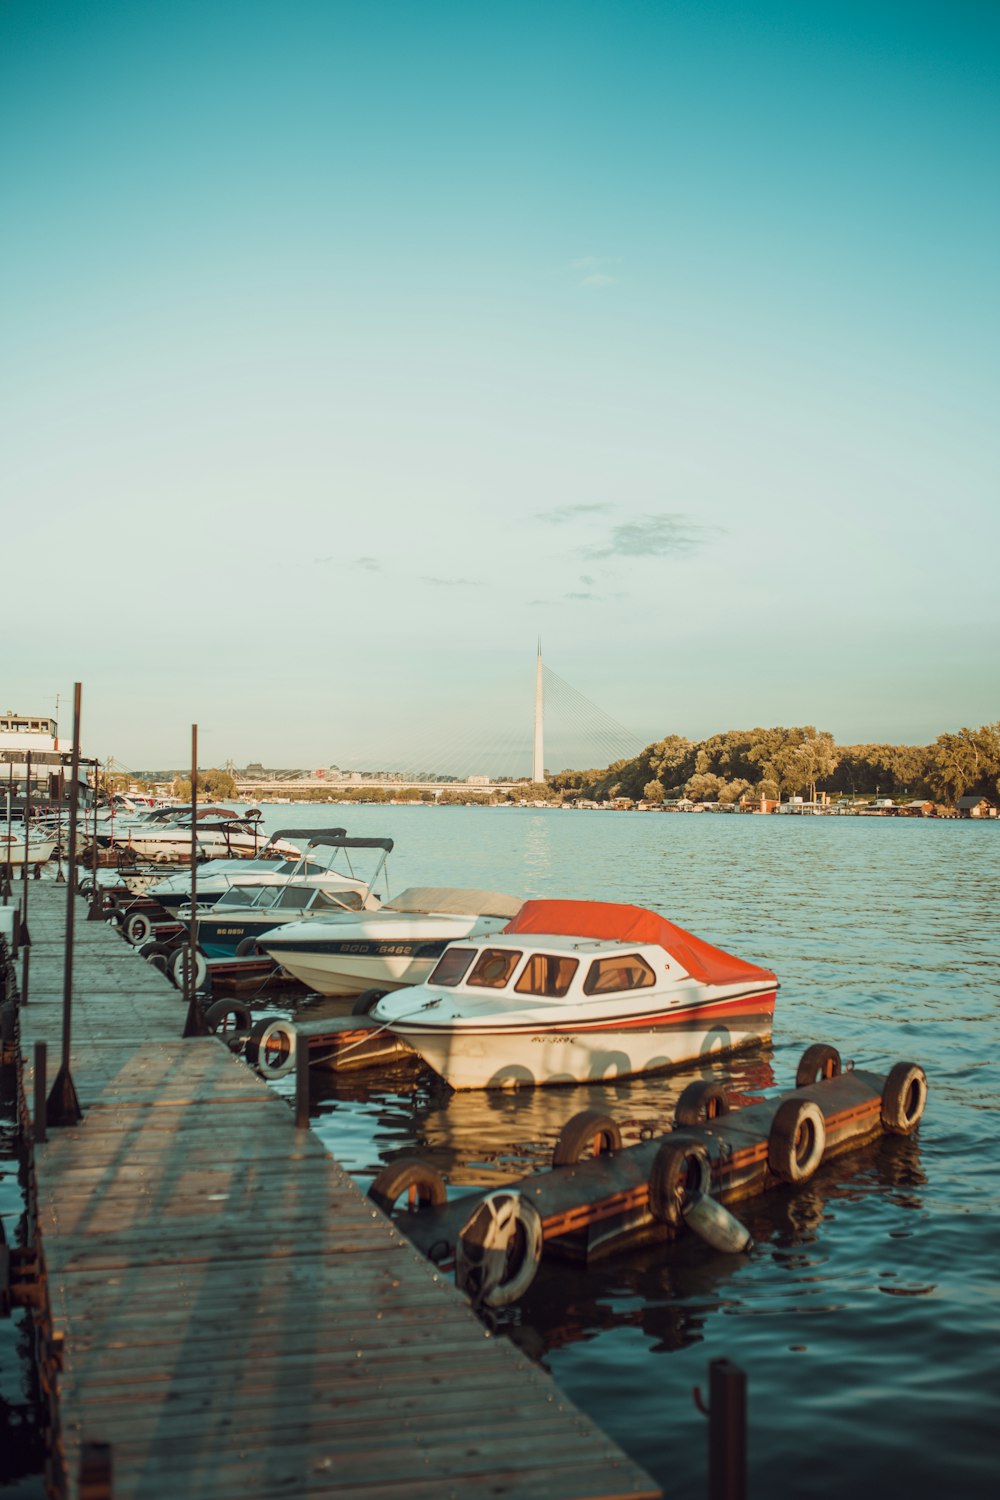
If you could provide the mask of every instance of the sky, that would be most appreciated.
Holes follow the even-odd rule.
[[[946,730],[997,720],[1000,528],[1000,7],[988,2],[641,0],[455,0],[0,0],[0,491],[3,497],[6,709],[67,716],[74,681],[82,682],[84,752],[140,769],[184,764],[196,722],[203,764],[404,765],[452,756],[464,772],[529,767],[536,639],[553,671],[640,741],[772,724],[816,724],[841,742],[927,742]],[[560,741],[561,764],[595,764],[583,720]]]

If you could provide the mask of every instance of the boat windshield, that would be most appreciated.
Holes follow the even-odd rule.
[[[522,951],[503,948],[487,948],[482,951],[468,978],[468,985],[477,987],[504,988],[507,984],[522,956]]]
[[[588,995],[603,994],[649,987],[655,984],[657,978],[652,968],[637,953],[594,960],[584,981],[584,993]]]
[[[475,948],[449,947],[442,955],[428,979],[428,983],[450,986],[457,985],[464,977],[477,951]]]
[[[514,986],[516,992],[548,997],[560,998],[566,995],[579,966],[578,960],[572,957],[541,954],[532,954],[528,959]]]

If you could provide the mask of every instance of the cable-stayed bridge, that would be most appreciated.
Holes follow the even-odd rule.
[[[637,754],[646,743],[543,662],[540,645],[535,664],[533,702],[530,691],[532,680],[525,674],[524,712],[470,710],[461,720],[461,728],[442,730],[432,714],[423,729],[408,724],[405,745],[400,751],[374,741],[338,752],[337,768],[326,771],[321,783],[330,786],[357,785],[360,776],[367,785],[444,785],[483,779],[497,786],[529,777],[540,781],[543,772],[601,767]]]

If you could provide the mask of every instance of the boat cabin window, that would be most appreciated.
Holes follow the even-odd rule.
[[[571,984],[579,965],[576,959],[564,956],[536,954],[530,956],[514,987],[516,992],[556,998],[565,996]]]
[[[472,948],[449,947],[442,955],[427,982],[447,986],[457,985],[464,977],[469,968],[477,950]]]
[[[505,987],[522,956],[520,951],[505,949],[488,948],[482,951],[468,979],[468,985],[500,989]]]
[[[592,964],[584,982],[584,993],[588,995],[603,994],[649,987],[655,984],[656,978],[654,971],[639,955],[631,954],[597,959]]]

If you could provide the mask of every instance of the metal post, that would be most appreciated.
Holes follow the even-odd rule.
[[[4,867],[3,905],[8,904],[11,898],[11,868],[12,812],[13,790],[13,759],[9,764],[7,799],[7,856]]]
[[[296,1095],[295,1110],[295,1120],[296,1128],[309,1129],[310,1074],[308,1040],[298,1035],[295,1040]]]
[[[188,938],[188,957],[185,976],[185,991],[188,1002],[188,1009],[184,1028],[182,1033],[183,1037],[205,1036],[210,1034],[204,1018],[204,1012],[197,996],[196,970],[197,966],[197,856],[198,848],[197,803],[198,725],[192,725],[191,818],[191,897],[190,906],[191,914]]]
[[[709,1500],[746,1500],[746,1377],[744,1371],[727,1358],[710,1361],[709,1443]]]
[[[28,1001],[30,960],[30,947],[31,943],[28,922],[29,889],[28,864],[30,830],[28,820],[28,814],[30,810],[31,753],[29,749],[26,754],[28,797],[25,812],[25,851],[22,869],[22,896],[20,940],[24,949],[20,1002],[25,1005]]]
[[[43,1143],[46,1139],[47,1109],[46,1100],[47,1078],[47,1043],[43,1040],[37,1040],[34,1045],[34,1123],[33,1134],[35,1143]]]
[[[83,1118],[70,1070],[74,928],[76,892],[76,845],[79,787],[81,684],[77,682],[74,686],[74,722],[72,758],[68,873],[63,998],[62,1062],[49,1096],[47,1107],[47,1123],[53,1126],[76,1124]]]

